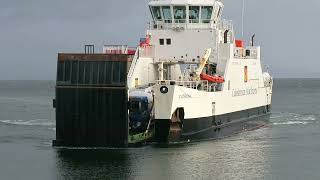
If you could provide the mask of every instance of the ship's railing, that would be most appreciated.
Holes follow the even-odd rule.
[[[184,87],[188,88],[195,89],[202,91],[215,91],[215,87],[209,85],[208,81],[207,80],[193,81],[184,81],[166,80],[157,80],[156,83],[162,85],[175,85]]]
[[[222,19],[216,23],[216,21],[210,19],[192,20],[186,21],[188,20],[182,19],[184,20],[178,19],[180,20],[174,20],[156,21],[152,21],[148,23],[148,29],[151,30],[163,30],[172,29],[176,30],[191,29],[211,29],[217,26],[219,29],[232,30],[233,32],[233,24],[231,20]]]
[[[103,53],[106,54],[123,54],[134,55],[136,50],[136,47],[129,47],[126,45],[104,45],[103,48]]]
[[[138,60],[139,48],[141,47],[138,47],[133,58],[132,62],[130,66],[130,68],[128,72],[128,77],[126,78],[130,79],[131,78],[136,67],[136,65]]]
[[[135,70],[137,62],[140,57],[154,57],[154,48],[151,46],[145,46],[141,47],[139,46],[135,52],[134,57],[129,70],[128,74],[128,78],[129,80],[132,76]]]
[[[214,26],[214,21],[209,19],[193,20],[189,20],[189,23],[188,21],[183,19],[184,20],[178,19],[180,20],[166,21],[158,21],[154,22],[154,21],[148,23],[148,29],[151,30],[163,30],[172,29],[178,31],[180,31],[186,29],[212,29]]]

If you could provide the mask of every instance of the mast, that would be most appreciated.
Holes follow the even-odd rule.
[[[242,33],[241,31],[242,35],[242,40],[244,36],[244,18],[245,4],[245,0],[242,0],[242,17],[241,15],[242,19]]]

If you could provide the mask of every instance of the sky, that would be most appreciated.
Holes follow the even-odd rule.
[[[0,0],[0,80],[55,80],[56,74],[57,52],[84,52],[84,44],[96,44],[96,51],[102,51],[102,44],[127,44],[131,46],[136,46],[140,37],[144,37],[146,27],[150,17],[147,6],[148,0],[39,0]],[[248,43],[252,34],[256,34],[256,44],[261,45],[262,62],[276,78],[320,78],[320,58],[317,54],[320,50],[320,19],[320,0],[314,0],[303,1],[294,0],[245,0],[244,29],[244,40]],[[241,10],[242,0],[224,0],[225,7],[222,18],[232,20],[238,39],[241,39]]]

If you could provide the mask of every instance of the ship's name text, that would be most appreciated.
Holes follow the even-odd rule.
[[[252,95],[257,94],[257,91],[259,90],[255,89],[248,89],[244,90],[232,90],[232,96],[235,97],[239,96]]]
[[[191,95],[184,93],[186,94],[183,94],[179,95],[180,100],[181,99],[186,98],[192,98]]]

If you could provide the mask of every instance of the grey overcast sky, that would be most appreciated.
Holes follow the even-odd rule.
[[[29,80],[55,79],[57,52],[83,52],[83,44],[92,43],[96,45],[97,52],[103,44],[127,44],[134,46],[145,33],[146,22],[150,19],[147,7],[148,0],[28,0],[0,0],[0,79],[7,79],[14,80],[18,79]],[[248,42],[252,33],[256,33],[256,42],[261,44],[263,63],[269,66],[270,72],[276,77],[320,77],[320,56],[317,55],[320,50],[320,0],[301,1],[295,0],[246,0],[245,21],[245,38]],[[223,18],[233,20],[238,37],[241,33],[241,8],[242,0],[224,0],[225,4]]]

